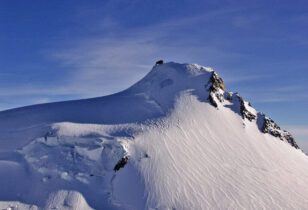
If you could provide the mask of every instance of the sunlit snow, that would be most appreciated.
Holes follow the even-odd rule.
[[[287,142],[261,131],[257,120],[249,120],[241,116],[239,104],[235,99],[228,100],[226,96],[215,108],[209,101],[209,88],[212,69],[193,64],[171,63],[156,65],[148,75],[127,90],[113,95],[92,99],[37,105],[0,112],[0,207],[6,209],[123,209],[304,209],[308,209],[308,157],[299,149],[294,148]],[[123,157],[127,157],[128,163],[115,172],[114,167]],[[246,102],[243,104],[252,115],[258,117],[259,113]],[[222,96],[228,93],[218,90]]]

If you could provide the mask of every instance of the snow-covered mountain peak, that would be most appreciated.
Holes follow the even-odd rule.
[[[204,67],[196,64],[181,64],[173,62],[161,64],[156,64],[148,74],[142,79],[130,88],[123,92],[129,94],[138,95],[142,95],[147,99],[151,100],[159,106],[163,112],[166,112],[175,105],[175,99],[185,92],[189,92],[194,95],[195,95],[201,100],[207,100],[210,89],[211,84],[215,81],[216,77],[213,80],[213,75],[215,75],[219,78],[217,74],[212,69],[208,67]],[[219,88],[217,86],[217,91]]]
[[[130,88],[136,91],[154,91],[156,88],[158,92],[165,88],[167,89],[173,87],[172,89],[177,89],[181,90],[186,89],[195,88],[201,85],[203,86],[209,82],[210,77],[214,71],[210,67],[205,67],[195,64],[181,64],[173,62],[170,62],[162,64],[156,64],[148,74],[142,79]]]
[[[289,132],[283,130],[271,119],[256,110],[237,93],[227,92],[223,81],[216,72],[209,68],[194,64],[165,63],[159,62],[143,79],[122,92],[107,96],[89,99],[36,105],[0,112],[0,199],[0,208],[8,208],[13,205],[23,209],[32,209],[36,207],[43,209],[115,209],[231,209],[306,209],[308,205],[306,184],[308,180],[308,159],[299,149],[294,139]]]
[[[192,64],[184,63],[184,64],[173,62],[166,62],[168,63],[158,64],[154,65],[151,71],[149,72],[155,72],[161,74],[168,73],[166,72],[172,73],[170,72],[181,74],[185,74],[190,76],[194,76],[211,72],[215,71],[212,68],[199,65],[200,64]]]

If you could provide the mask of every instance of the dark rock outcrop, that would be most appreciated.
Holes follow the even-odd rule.
[[[118,161],[114,168],[114,170],[115,172],[119,170],[119,169],[124,167],[127,163],[129,159],[129,157],[127,156],[123,157],[122,159]]]
[[[245,103],[242,97],[238,94],[236,94],[237,97],[240,103],[240,111],[243,119],[248,119],[249,121],[256,120],[256,116],[250,112],[248,110],[245,105]]]
[[[275,133],[278,133],[274,131],[278,130],[282,130],[281,129],[271,118],[264,116],[264,122],[262,130],[263,133],[269,133],[276,137],[278,137],[278,134]]]
[[[214,95],[211,91],[209,97],[209,99],[210,103],[215,107],[216,107],[217,109],[218,105],[215,100],[214,97],[215,97],[215,93]]]
[[[223,102],[224,100],[224,96],[223,92],[227,91],[226,90],[225,86],[222,79],[220,78],[216,72],[213,72],[211,77],[210,79],[211,85],[209,89],[209,100],[212,105],[217,108],[218,106],[216,99],[220,102]]]
[[[268,133],[275,137],[279,138],[283,141],[285,141],[289,143],[291,145],[297,149],[299,149],[299,147],[296,142],[292,135],[287,131],[286,130],[282,130],[271,118],[267,117],[263,114],[264,120],[262,128],[262,132],[264,133]]]
[[[287,139],[287,142],[297,149],[300,149],[296,142],[294,138],[289,132],[284,130],[284,134],[285,132],[284,137],[286,141]]]
[[[222,91],[226,91],[226,89],[223,81],[218,75],[216,72],[213,72],[211,78],[212,85],[211,88],[212,90],[217,91],[219,89],[224,90]]]
[[[257,113],[258,117],[249,110],[253,107],[250,102],[245,102],[244,100],[238,93],[226,92],[226,89],[222,79],[218,75],[216,72],[213,72],[210,79],[209,83],[207,87],[209,91],[209,101],[214,107],[218,108],[218,104],[224,102],[225,98],[229,102],[223,106],[229,107],[235,112],[242,116],[243,119],[247,119],[251,122],[255,120],[259,128],[263,133],[268,133],[275,137],[287,142],[298,150],[299,148],[292,135],[287,131],[283,130],[271,119],[267,117],[262,113]]]

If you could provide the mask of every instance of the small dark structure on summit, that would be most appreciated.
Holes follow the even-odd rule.
[[[164,63],[164,61],[162,60],[160,60],[156,62],[156,65],[159,65]]]

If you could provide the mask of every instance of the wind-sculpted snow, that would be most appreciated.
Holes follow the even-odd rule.
[[[278,125],[252,107],[237,94],[227,92],[221,78],[212,69],[193,64],[168,63],[157,65],[140,81],[125,91],[109,96],[93,99],[38,105],[0,112],[0,207],[18,209],[200,209],[308,209],[308,158],[295,146],[296,142],[288,131],[281,131]]]
[[[218,111],[207,104],[201,104],[194,96],[182,96],[173,114],[137,137],[133,145],[134,149],[133,157],[141,157],[145,150],[151,158],[134,163],[144,178],[147,195],[147,207],[162,209],[168,208],[181,209],[297,209],[306,209],[308,205],[308,189],[304,186],[308,178],[308,161],[305,155],[284,142],[275,140],[273,136],[261,134],[258,130],[257,125],[253,122],[247,121],[244,128],[242,124],[242,118],[229,109],[222,109]],[[190,113],[188,118],[186,113]]]

